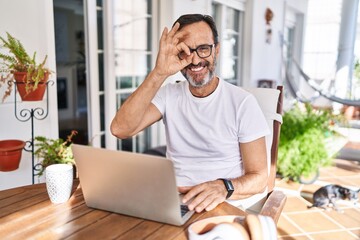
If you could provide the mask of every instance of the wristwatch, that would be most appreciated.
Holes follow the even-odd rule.
[[[222,180],[228,193],[227,194],[226,199],[227,199],[233,194],[234,190],[233,184],[232,183],[229,179],[219,178],[219,180]]]

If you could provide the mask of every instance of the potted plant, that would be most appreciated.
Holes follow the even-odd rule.
[[[46,87],[47,82],[51,71],[45,67],[47,55],[39,65],[36,61],[36,52],[33,53],[31,58],[20,41],[15,38],[9,33],[7,31],[7,37],[6,39],[0,36],[1,49],[7,50],[8,54],[4,53],[0,53],[1,65],[0,72],[1,70],[0,87],[4,86],[7,88],[4,93],[2,100],[3,101],[10,95],[13,88],[12,80],[15,79],[19,93],[23,101],[37,101],[42,100]]]
[[[41,176],[46,168],[47,167],[54,164],[70,164],[75,165],[75,163],[72,152],[71,147],[72,142],[74,136],[78,133],[73,129],[69,135],[68,135],[66,140],[61,138],[55,139],[50,139],[43,136],[35,136],[34,142],[36,149],[34,153],[36,157],[40,158],[40,162],[34,167],[40,172],[37,175]]]
[[[281,129],[280,139],[278,153],[278,172],[282,177],[286,177],[302,183],[312,183],[317,179],[320,167],[332,164],[331,158],[341,149],[334,149],[332,142],[342,136],[333,130],[334,121],[338,121],[342,117],[332,114],[331,110],[314,109],[309,103],[302,105],[298,104],[288,111],[283,114],[283,123]]]

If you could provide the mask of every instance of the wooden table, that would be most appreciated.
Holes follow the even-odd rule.
[[[186,224],[180,227],[123,215],[90,208],[85,205],[81,187],[78,180],[75,180],[72,195],[68,202],[61,204],[52,204],[47,194],[45,184],[38,184],[0,191],[0,239],[102,239],[124,239],[128,240],[143,239],[164,239],[168,240],[173,239],[187,239],[187,228],[192,222],[209,217],[223,215],[245,215],[245,213],[237,208],[227,203],[222,203],[215,210],[208,212],[196,213],[192,217]]]

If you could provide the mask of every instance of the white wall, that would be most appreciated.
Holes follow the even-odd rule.
[[[5,37],[7,31],[21,41],[31,55],[35,50],[40,61],[48,54],[48,67],[56,72],[55,55],[53,9],[52,1],[44,0],[0,0],[0,35]],[[15,117],[14,108],[14,95],[12,94],[4,103],[0,103],[0,140],[7,139],[20,139],[26,141],[31,139],[31,121],[23,122],[18,121]],[[11,172],[0,172],[0,190],[18,186],[32,184],[31,154],[24,151],[21,161],[19,169]],[[58,120],[56,90],[56,85],[49,86],[49,106],[50,104],[49,114],[46,119],[40,121],[35,119],[34,122],[34,131],[35,135],[43,135],[54,138],[58,136]],[[46,109],[46,101],[41,102],[17,102],[18,111],[25,109],[34,109],[38,107]],[[50,76],[51,81],[56,79],[55,73]]]
[[[247,1],[246,16],[246,26],[248,30],[245,37],[245,53],[247,57],[244,60],[245,78],[243,83],[247,86],[257,86],[257,81],[260,79],[267,79],[276,81],[278,84],[282,84],[281,67],[282,69],[282,52],[281,39],[284,27],[284,21],[286,10],[286,6],[290,7],[297,12],[305,14],[307,9],[307,0],[270,0],[266,1],[260,0]],[[271,22],[272,35],[271,44],[266,43],[266,27],[265,14],[266,8],[270,8],[273,12],[274,16]]]

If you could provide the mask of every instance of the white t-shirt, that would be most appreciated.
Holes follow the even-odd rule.
[[[192,186],[206,181],[210,181],[219,178],[233,178],[238,177],[244,174],[242,164],[239,147],[239,143],[253,141],[270,133],[269,129],[263,114],[254,96],[239,87],[229,83],[220,79],[218,86],[212,94],[203,98],[194,97],[190,92],[188,82],[184,81],[178,83],[165,85],[157,93],[152,102],[162,114],[166,130],[167,152],[167,157],[173,161],[177,179],[177,186]]]

